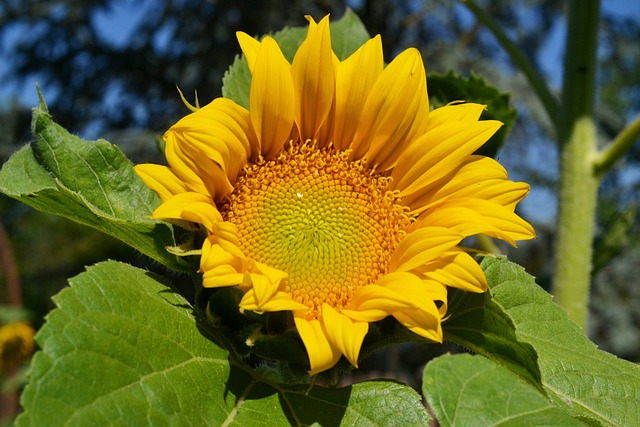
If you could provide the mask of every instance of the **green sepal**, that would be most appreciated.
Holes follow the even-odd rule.
[[[193,242],[189,242],[176,246],[170,246],[166,247],[167,251],[175,255],[180,257],[193,256],[201,256],[202,252],[202,248],[198,249],[194,247]]]

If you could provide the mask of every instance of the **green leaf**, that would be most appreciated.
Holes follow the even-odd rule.
[[[450,293],[449,300],[449,312],[451,316],[443,323],[444,339],[455,343],[482,355],[504,366],[535,387],[541,388],[541,378],[537,363],[537,354],[530,344],[519,341],[515,332],[515,326],[508,315],[491,297],[489,293],[479,294],[469,293],[455,290]]]
[[[367,41],[370,37],[359,17],[352,10],[348,9],[343,17],[330,23],[332,43],[332,48],[340,60],[344,60]],[[249,109],[249,94],[251,79],[251,75],[244,56],[237,56],[232,64],[223,77],[222,93],[224,97],[231,99],[245,108]],[[300,45],[307,35],[307,26],[303,27],[288,27],[273,34],[287,60],[291,62]]]
[[[244,56],[236,56],[233,63],[225,73],[222,80],[222,93],[223,97],[230,99],[246,109],[249,109],[249,92],[251,80],[251,74]]]
[[[572,418],[554,405],[541,393],[506,369],[481,356],[474,356],[466,354],[441,356],[429,362],[424,372],[423,392],[442,427],[484,426],[529,426],[533,425],[556,426],[584,426],[581,422]]]
[[[210,339],[216,335],[184,299],[152,274],[125,264],[110,261],[95,265],[70,281],[71,286],[53,298],[58,308],[51,312],[36,339],[41,349],[33,358],[29,383],[21,397],[24,410],[17,422],[18,426],[95,425],[268,425],[272,426],[301,425],[426,425],[428,417],[417,393],[408,387],[387,381],[372,381],[336,389],[276,384],[229,357],[229,353]]]
[[[341,19],[331,22],[331,27],[332,47],[337,56],[341,61],[348,57],[367,41],[371,38],[366,28],[356,13],[354,13],[351,9],[347,9],[345,14]]]
[[[148,218],[160,201],[154,192],[147,188],[137,176],[130,161],[114,146],[103,140],[89,142],[72,135],[53,121],[42,104],[33,111],[33,127],[35,142],[19,151],[5,164],[0,172],[0,191],[41,211],[62,216],[97,229],[119,239],[166,266],[180,270],[190,269],[188,263],[167,252],[164,247],[175,245],[172,226]]]
[[[281,50],[286,59],[291,63],[299,47],[305,39],[308,31],[307,26],[302,27],[286,27],[272,35],[280,47]],[[333,29],[333,25],[331,25],[331,29]],[[264,36],[259,38],[261,39],[265,37]]]
[[[430,103],[432,107],[439,107],[455,101],[464,101],[487,105],[487,109],[482,115],[482,119],[490,120],[498,120],[505,124],[475,153],[491,157],[494,157],[503,144],[506,137],[517,117],[517,112],[510,104],[510,94],[502,93],[495,87],[485,82],[482,78],[472,74],[468,79],[450,72],[446,74],[435,73],[429,74],[427,78]]]
[[[81,194],[86,201],[106,216],[124,220],[151,221],[142,217],[149,214],[158,204],[158,197],[140,181],[130,162],[117,147],[104,140],[89,142],[69,133],[54,122],[46,110],[40,107],[33,110],[32,129],[35,140],[32,145],[35,158],[53,177],[59,184],[74,193]]]
[[[555,404],[574,417],[603,425],[618,426],[640,425],[640,406],[637,401],[640,394],[640,367],[598,349],[584,334],[577,325],[570,321],[564,311],[552,301],[552,297],[535,283],[534,279],[519,266],[511,263],[502,258],[485,258],[482,262],[495,302],[501,306],[514,323],[517,340],[532,345],[538,356],[538,364],[544,389]]]

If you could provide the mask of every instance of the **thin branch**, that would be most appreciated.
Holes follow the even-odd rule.
[[[613,166],[633,145],[640,137],[640,114],[634,120],[625,127],[607,147],[599,152],[593,161],[594,173],[597,177],[601,177],[610,170]]]
[[[5,279],[7,286],[9,303],[13,306],[20,307],[22,306],[22,295],[19,275],[11,244],[4,227],[2,223],[0,223],[0,265],[5,275]]]
[[[491,17],[472,0],[462,0],[462,2],[476,17],[480,21],[489,29],[496,38],[502,47],[525,75],[544,107],[558,135],[560,134],[560,104],[558,100],[551,92],[543,77],[518,47],[496,23]]]

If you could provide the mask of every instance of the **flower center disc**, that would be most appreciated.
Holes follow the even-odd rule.
[[[292,145],[272,161],[260,161],[246,169],[237,180],[228,204],[222,210],[226,220],[236,224],[241,248],[246,255],[254,260],[288,273],[286,291],[296,300],[316,310],[324,301],[336,308],[346,308],[353,292],[359,287],[375,282],[379,276],[386,273],[388,261],[412,220],[404,207],[399,204],[396,196],[388,190],[389,178],[373,174],[358,161],[348,161],[346,152],[324,151],[307,144]]]

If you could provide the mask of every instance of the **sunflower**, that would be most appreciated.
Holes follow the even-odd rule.
[[[31,356],[35,349],[35,345],[34,338],[35,332],[29,323],[20,321],[21,322],[15,322],[0,326],[0,372],[7,372],[17,367]]]
[[[515,244],[516,240],[534,238],[533,228],[513,211],[528,192],[529,184],[509,181],[505,169],[493,159],[473,154],[501,127],[500,121],[478,120],[485,106],[460,102],[430,111],[423,62],[417,49],[406,49],[385,67],[380,36],[373,37],[342,62],[332,50],[328,16],[317,23],[309,17],[308,34],[289,64],[274,38],[266,37],[260,42],[242,32],[236,34],[252,75],[248,110],[225,98],[218,98],[180,120],[165,133],[167,167],[146,163],[135,167],[140,177],[163,201],[153,214],[154,218],[195,222],[206,232],[199,262],[205,288],[236,286],[244,292],[239,309],[259,312],[290,311],[308,354],[311,376],[333,367],[343,354],[354,367],[370,323],[391,316],[413,332],[435,342],[443,341],[441,322],[447,311],[447,286],[478,293],[488,290],[485,275],[474,259],[458,246],[465,237],[482,234]]]

